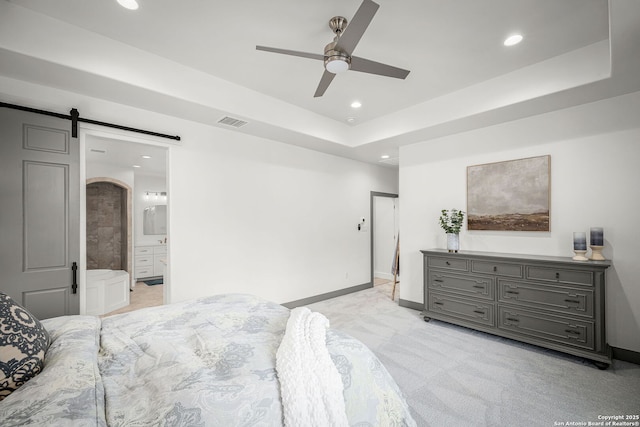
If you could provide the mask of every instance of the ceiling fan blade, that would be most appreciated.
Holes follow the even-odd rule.
[[[356,46],[372,20],[380,5],[370,0],[363,0],[363,2],[349,23],[343,33],[339,38],[337,46],[342,50],[350,55],[352,54]]]
[[[302,57],[319,60],[324,60],[324,55],[312,53],[296,51],[284,49],[270,47],[262,46],[256,46],[256,49],[259,50],[276,53]]]
[[[320,81],[320,82],[314,95],[314,97],[322,97],[325,92],[335,76],[336,75],[325,70]]]
[[[366,59],[352,56],[351,59],[351,70],[395,78],[405,79],[411,71]]]

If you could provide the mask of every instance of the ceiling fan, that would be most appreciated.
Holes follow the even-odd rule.
[[[324,61],[325,70],[313,97],[321,97],[326,91],[336,74],[349,70],[402,79],[406,78],[410,71],[362,58],[351,55],[380,6],[371,0],[364,0],[349,24],[346,18],[339,16],[333,17],[329,22],[329,26],[335,34],[334,40],[325,46],[324,55],[263,46],[256,46],[257,50],[296,56]]]

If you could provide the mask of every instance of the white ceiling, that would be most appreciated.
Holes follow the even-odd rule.
[[[76,90],[93,78],[100,84],[85,92],[100,95],[100,86],[109,99],[214,125],[224,114],[248,121],[249,125],[233,132],[243,132],[374,163],[385,153],[397,158],[398,146],[519,117],[524,114],[539,113],[618,93],[582,95],[571,86],[590,86],[582,61],[579,70],[557,76],[540,68],[564,56],[571,65],[571,55],[603,42],[608,50],[610,33],[610,6],[607,0],[376,0],[381,6],[354,52],[358,56],[411,70],[406,81],[351,71],[336,77],[322,99],[312,97],[323,71],[321,61],[257,51],[256,44],[320,54],[333,35],[327,24],[330,18],[339,14],[350,20],[362,0],[238,0],[232,1],[208,0],[138,0],[140,7],[137,11],[126,10],[112,0],[4,0],[71,25],[87,34],[95,33],[141,52],[169,60],[154,68],[151,59],[145,72],[158,79],[172,79],[170,87],[149,89],[104,67],[92,73],[89,53],[83,66],[53,60],[44,53],[18,52],[10,41],[0,45],[0,51],[15,64],[46,60],[52,71],[46,75],[5,63],[0,69],[1,74],[65,88],[72,84],[56,78],[54,66],[62,66],[83,72],[84,79],[75,79]],[[187,86],[196,82],[185,74],[185,66],[210,77],[210,84],[200,85],[200,93],[189,95]],[[106,61],[142,73],[142,66],[127,60],[130,52],[120,58],[105,50]],[[497,83],[506,76],[517,85],[520,78],[528,94],[513,96],[514,88],[504,84],[505,94],[494,91]],[[524,35],[524,42],[509,49],[501,42],[515,31]],[[611,65],[594,62],[590,80],[598,80]],[[639,18],[626,16],[622,8],[619,26],[638,26]],[[129,93],[118,99],[111,85],[129,85]],[[617,89],[622,92],[640,89],[637,79],[632,79],[628,89]],[[637,11],[630,0],[610,0]],[[543,105],[527,101],[546,96],[552,98]],[[356,99],[364,105],[355,111],[349,105]],[[474,107],[479,102],[495,101],[495,105]],[[565,91],[572,99],[550,96]],[[444,104],[449,109],[438,118]],[[532,74],[541,78],[538,83],[531,79]],[[477,99],[483,88],[485,100]],[[576,82],[564,83],[575,75]]]

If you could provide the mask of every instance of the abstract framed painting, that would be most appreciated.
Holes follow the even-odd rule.
[[[472,166],[467,166],[467,230],[533,231],[550,231],[550,155],[541,156]]]

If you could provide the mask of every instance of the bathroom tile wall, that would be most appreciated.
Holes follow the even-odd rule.
[[[87,205],[86,214],[87,222],[86,226],[87,246],[87,269],[105,269],[120,270],[125,269],[126,249],[122,249],[124,243],[126,246],[126,222],[123,218],[126,214],[122,208],[127,205],[124,201],[125,193],[121,187],[107,182],[97,182],[86,185],[86,201]]]

